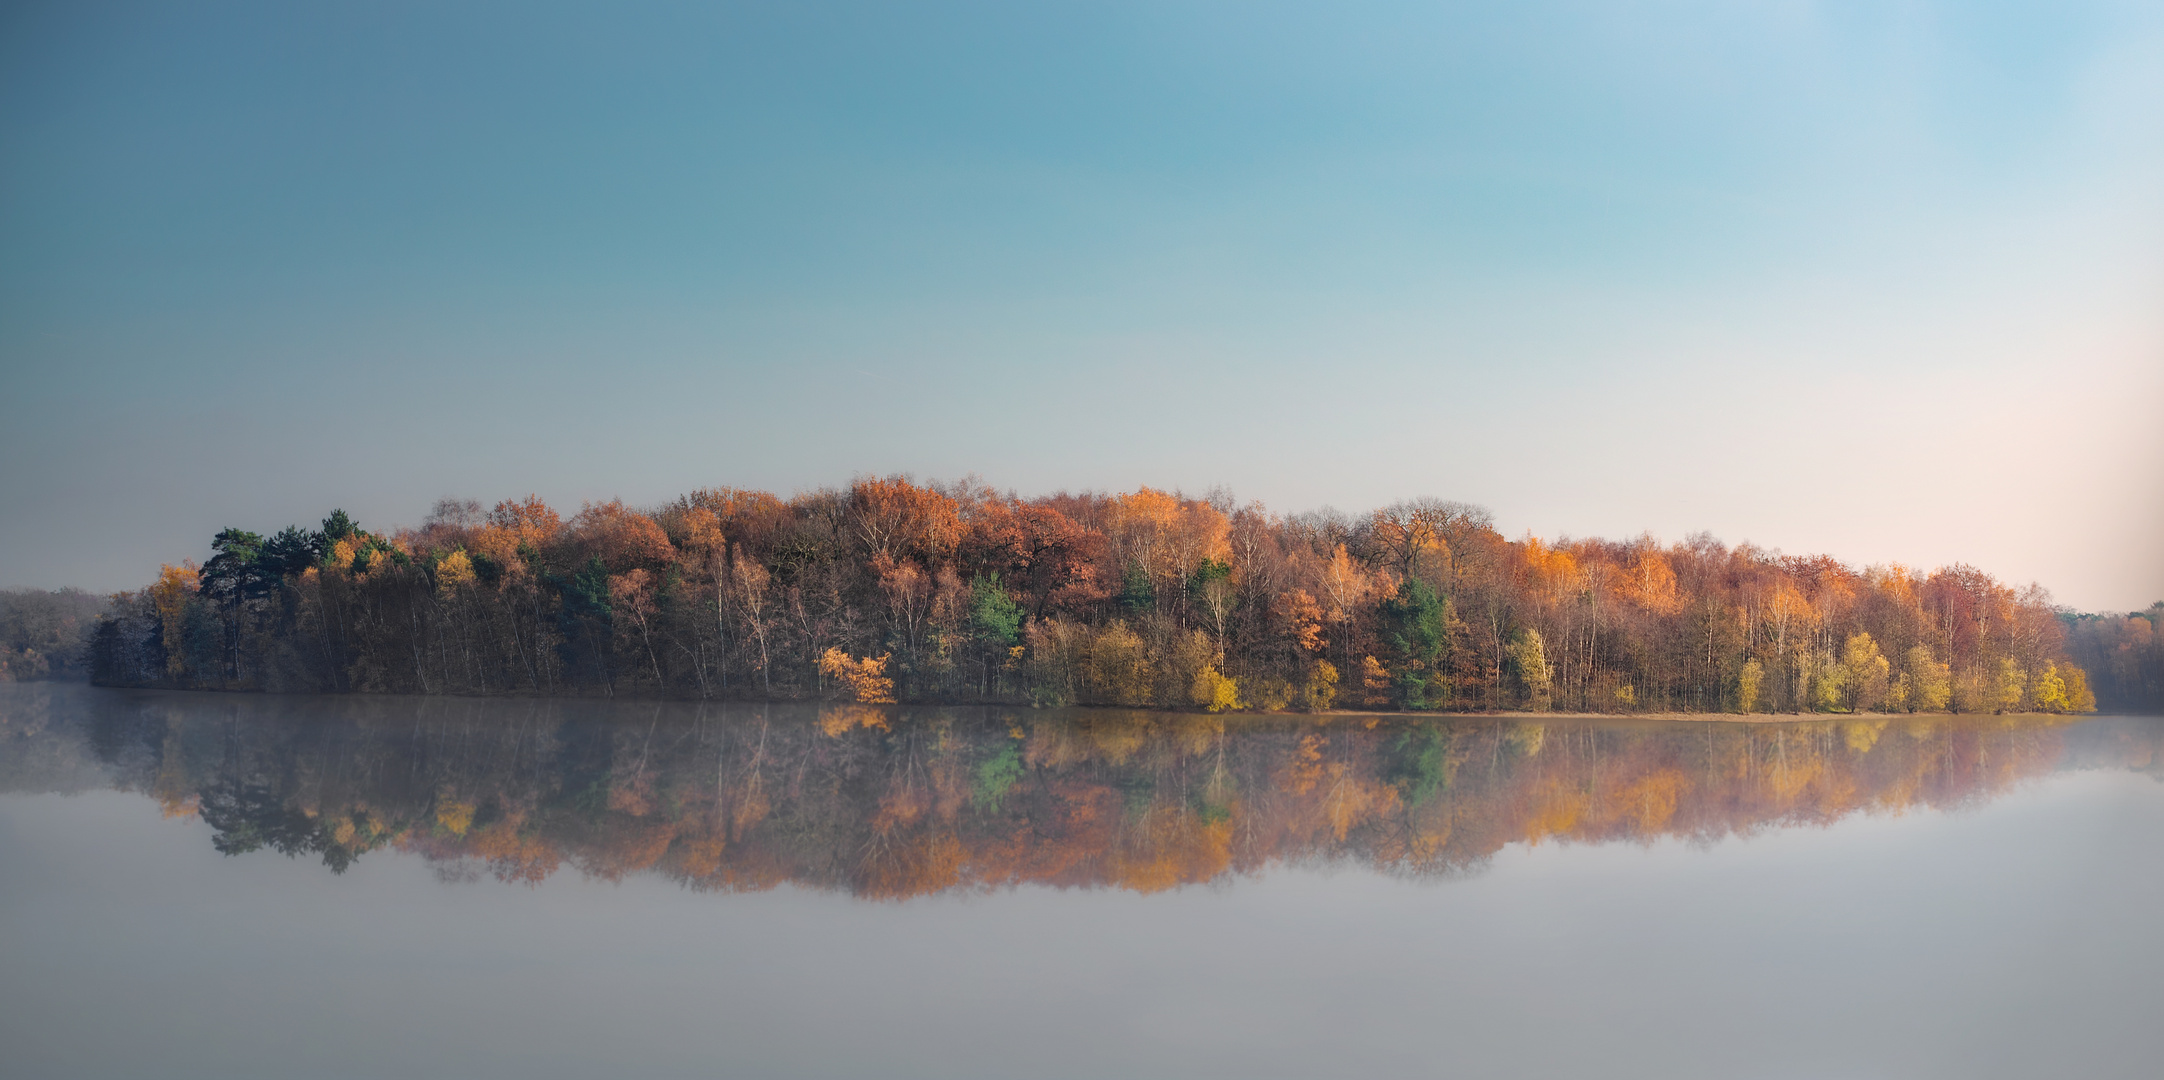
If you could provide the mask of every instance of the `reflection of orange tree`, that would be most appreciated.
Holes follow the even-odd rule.
[[[590,721],[563,704],[428,703],[415,715],[294,724],[274,718],[207,721],[183,710],[122,725],[144,733],[125,782],[175,808],[198,806],[226,849],[318,854],[335,868],[384,845],[519,881],[540,882],[567,864],[602,879],[653,872],[703,890],[758,890],[786,882],[882,899],[1029,883],[1154,891],[1282,864],[1345,861],[1411,874],[1466,872],[1511,843],[1705,840],[1785,826],[1826,824],[1855,813],[1955,806],[1988,798],[2067,759],[2069,730],[2099,733],[2081,745],[2090,765],[2153,768],[2160,736],[2152,728],[2041,717],[1916,717],[1782,725],[1528,724],[1483,719],[1307,722],[1115,711],[1015,714],[980,708],[921,710],[854,705],[697,711],[677,706],[619,706]]]

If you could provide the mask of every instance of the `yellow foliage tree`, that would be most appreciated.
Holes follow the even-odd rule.
[[[1213,666],[1204,666],[1196,675],[1191,688],[1191,698],[1195,704],[1212,713],[1245,708],[1239,697],[1236,680],[1221,673]]]
[[[1869,633],[1860,632],[1849,636],[1845,642],[1843,660],[1844,678],[1851,708],[1857,711],[1876,710],[1884,705],[1891,687],[1891,666]]]
[[[1153,669],[1145,642],[1122,622],[1116,621],[1095,635],[1089,646],[1086,660],[1089,686],[1094,696],[1103,703],[1135,706],[1150,704],[1153,676]]]
[[[1326,661],[1318,660],[1310,670],[1306,683],[1301,689],[1301,701],[1304,707],[1312,711],[1322,711],[1330,708],[1336,696],[1339,674],[1335,666]]]
[[[1889,711],[1902,711],[1907,708],[1911,695],[1911,677],[1905,672],[1895,677],[1888,687],[1883,707]]]
[[[2035,706],[2039,711],[2050,713],[2062,713],[2071,711],[2071,703],[2068,696],[2066,680],[2061,676],[2056,664],[2047,662],[2043,671],[2037,675],[2033,688],[2032,695]]]
[[[1929,647],[1919,644],[1908,650],[1906,676],[1909,680],[1909,708],[1919,712],[1942,712],[1950,704],[1952,687],[1949,665],[1936,661]]]
[[[2068,665],[2066,672],[2068,711],[2080,713],[2095,712],[2097,707],[2095,696],[2088,683],[2086,672],[2079,667]]]
[[[1546,711],[1551,705],[1552,669],[1545,655],[1544,641],[1537,630],[1527,627],[1517,633],[1508,647],[1507,652],[1526,690],[1528,707],[1536,711]]]
[[[1738,674],[1737,697],[1739,712],[1748,714],[1756,711],[1763,684],[1763,666],[1757,659],[1750,659],[1743,664]]]
[[[447,597],[453,595],[461,588],[475,581],[476,575],[470,558],[464,550],[454,550],[439,561],[435,568],[436,583],[438,594]]]
[[[1362,682],[1365,693],[1365,702],[1369,704],[1380,704],[1386,702],[1390,684],[1390,676],[1388,671],[1374,656],[1363,656],[1362,673]]]
[[[1994,704],[1999,712],[2015,711],[2021,705],[2026,689],[2026,674],[2018,663],[2010,657],[2001,659]]]
[[[838,648],[830,648],[819,658],[818,667],[822,674],[839,682],[859,704],[886,704],[895,702],[893,680],[884,673],[891,654],[883,654],[877,657],[853,658]]]

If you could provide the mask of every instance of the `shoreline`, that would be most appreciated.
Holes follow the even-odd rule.
[[[1641,721],[1758,724],[1787,724],[1838,721],[1887,721],[1909,719],[1985,718],[1990,717],[2032,719],[2079,719],[2112,714],[2101,712],[2079,713],[2012,712],[2008,713],[1960,713],[1949,711],[1903,713],[1759,713],[1745,714],[1698,712],[1540,712],[1516,711],[1442,712],[1329,710],[1315,713],[1249,714],[1330,717],[1510,719],[1525,722],[1553,719],[1559,721]]]
[[[1902,713],[1726,713],[1704,712],[1426,711],[1332,709],[1307,712],[1229,710],[1215,715],[1196,708],[1087,704],[1048,706],[1009,702],[890,702],[871,704],[875,708],[989,708],[1044,712],[1068,710],[1206,715],[1255,718],[1362,719],[1484,719],[1529,722],[1647,721],[1701,723],[1774,724],[1978,717],[2070,720],[2109,715],[2147,715],[2103,710],[2081,713],[2012,712],[2008,713],[1961,713],[1950,711]],[[477,701],[527,701],[701,704],[703,699],[670,696],[507,693],[471,694],[447,693],[279,691],[185,687],[126,686],[71,679],[6,680],[12,685],[65,685],[126,692],[229,695],[257,698],[320,697],[360,700],[409,699]],[[858,703],[806,698],[714,698],[703,703],[747,705],[862,705]]]

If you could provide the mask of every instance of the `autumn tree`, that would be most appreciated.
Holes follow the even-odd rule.
[[[1326,708],[1808,711],[2083,710],[2089,697],[2140,702],[2161,691],[2156,611],[2129,616],[2068,616],[2038,587],[2013,589],[1966,565],[1921,572],[1781,554],[1695,535],[1681,542],[1503,539],[1477,507],[1422,499],[1362,515],[1290,514],[1151,488],[1024,498],[970,481],[942,486],[889,475],[782,498],[735,488],[707,488],[654,508],[588,502],[567,522],[535,495],[494,504],[442,500],[418,528],[371,532],[336,510],[315,530],[218,533],[200,572],[169,566],[149,588],[117,597],[91,636],[91,667],[100,681],[136,685],[425,693],[792,698],[818,696],[839,677],[821,666],[828,655],[889,658],[881,671],[899,700],[1148,705],[1189,710]]]

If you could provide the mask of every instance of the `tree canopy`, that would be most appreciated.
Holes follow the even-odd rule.
[[[373,533],[335,510],[314,530],[220,531],[206,563],[167,566],[157,584],[119,598],[97,635],[93,668],[104,683],[241,689],[848,699],[875,682],[900,701],[1118,704],[1184,708],[1779,712],[2090,711],[2100,686],[2110,701],[2158,694],[2156,613],[2117,619],[2065,617],[2040,587],[2012,588],[1971,567],[1863,567],[1692,537],[1685,541],[1505,538],[1479,507],[1425,498],[1362,515],[1297,514],[1156,490],[1021,497],[970,483],[926,484],[890,475],[784,498],[735,488],[696,491],[658,508],[594,502],[567,517],[532,496],[493,506],[445,499],[420,527]]]

